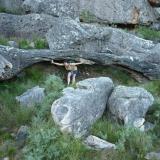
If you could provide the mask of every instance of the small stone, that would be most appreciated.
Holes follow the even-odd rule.
[[[41,87],[37,86],[31,89],[29,89],[24,93],[20,96],[17,96],[16,99],[22,106],[25,106],[30,107],[35,105],[36,104],[40,104],[43,100],[45,95],[44,92],[45,89],[43,88],[39,88]]]
[[[160,160],[160,152],[152,152],[148,153],[145,157],[145,159],[150,160]]]
[[[104,140],[92,135],[91,135],[89,136],[88,136],[84,142],[86,146],[92,149],[101,150],[101,149],[104,150],[109,150],[116,149],[116,148],[115,144],[110,143]]]
[[[149,122],[145,122],[144,125],[144,129],[146,132],[150,130],[154,129],[155,125]]]
[[[18,46],[17,42],[13,41],[8,41],[8,45],[11,47],[16,48],[18,48]]]
[[[29,46],[32,48],[35,48],[35,43],[33,42],[31,42]]]
[[[28,136],[28,127],[26,126],[21,126],[18,131],[16,135],[16,138],[17,144],[19,147],[23,146]]]
[[[16,137],[15,133],[11,133],[11,135],[14,139]]]
[[[2,77],[3,79],[3,74],[5,74],[6,70],[6,68],[11,69],[12,69],[13,66],[12,63],[9,62],[6,58],[1,55],[0,56],[0,79]]]
[[[144,118],[140,118],[136,119],[133,123],[133,125],[137,128],[139,128],[144,124],[145,120]]]

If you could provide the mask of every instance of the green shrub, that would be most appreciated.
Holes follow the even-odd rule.
[[[85,10],[83,10],[80,14],[80,20],[87,23],[95,22],[99,21],[97,17],[89,11]]]
[[[92,75],[95,77],[103,76],[107,76],[113,79],[114,83],[119,84],[134,86],[139,84],[130,76],[128,72],[120,68],[114,66],[110,67],[111,66],[105,66],[95,65],[93,66],[87,66],[87,71]],[[81,68],[84,70],[86,70],[86,68]]]
[[[7,13],[12,14],[21,15],[23,13],[22,9],[13,9],[15,10],[11,9],[10,9],[3,7],[0,6],[0,13]]]
[[[13,140],[9,140],[5,141],[2,145],[1,147],[0,145],[0,158],[3,158],[7,156],[14,158],[13,157],[15,154],[17,149]]]
[[[0,45],[7,45],[8,40],[6,38],[2,37],[0,37]]]
[[[145,88],[154,95],[156,96],[160,96],[160,80],[156,80],[154,81],[150,81],[146,83],[143,85],[141,86]]]
[[[55,92],[51,93],[47,94],[47,95],[44,100],[42,104],[38,107],[40,109],[38,110],[36,115],[41,117],[42,119],[47,121],[51,116],[51,113],[50,112],[52,103],[58,98],[59,98],[60,94],[59,92]]]
[[[93,125],[91,130],[92,134],[97,136],[103,139],[108,140],[113,143],[115,143],[119,140],[121,131],[123,130],[122,126],[121,126],[116,123],[113,124],[110,120],[109,122],[105,117],[104,119],[102,119],[98,121]]]
[[[1,12],[5,13],[6,11],[6,9],[2,7],[0,7],[0,14]]]
[[[147,152],[151,150],[153,146],[151,145],[153,144],[152,140],[152,136],[142,132],[136,129],[128,127],[121,126],[116,123],[111,122],[106,119],[101,119],[94,125],[93,126],[91,132],[92,134],[97,136],[110,142],[115,143],[117,144],[117,148],[118,150],[115,155],[114,158],[115,159],[119,157],[124,160],[125,158],[123,155],[123,154],[129,157],[127,158],[130,159],[134,160],[135,159],[142,160]]]
[[[46,77],[45,78],[46,74],[46,73],[41,70],[43,69],[39,66],[34,65],[34,66],[27,69],[26,68],[25,74],[25,78],[26,76],[29,80],[30,78],[32,82],[36,84],[40,84],[38,83],[42,84]]]
[[[38,119],[34,119],[33,125],[31,130],[30,131],[28,145],[25,147],[24,152],[24,159],[27,160],[41,160],[45,159],[50,160],[64,160],[68,159],[73,160],[78,160],[83,157],[86,150],[79,140],[74,139],[71,137],[67,135],[62,135],[60,131],[54,125],[54,124],[48,121],[49,122],[42,121],[39,117]]]
[[[58,77],[54,75],[49,75],[49,77],[48,75],[44,84],[44,87],[46,91],[46,95],[44,100],[42,104],[39,106],[39,110],[37,112],[37,116],[42,118],[42,119],[47,121],[50,116],[50,109],[53,102],[61,96],[62,89],[64,88],[64,84],[62,80]]]
[[[33,116],[35,112],[34,108],[28,108],[22,107],[18,105],[13,105],[14,108],[11,107],[11,108],[5,105],[1,105],[0,108],[1,112],[0,113],[0,127],[6,127],[10,128],[22,125],[27,124],[31,121],[32,117]]]
[[[46,80],[45,83],[45,87],[47,91],[51,93],[52,92],[57,92],[61,91],[64,87],[64,83],[63,83],[62,79],[54,75],[49,75]]]
[[[22,49],[31,49],[32,47],[30,45],[29,41],[24,39],[20,39],[22,40],[19,40],[18,45],[19,43],[19,48]]]
[[[58,138],[59,134],[57,129],[50,125],[45,122],[39,121],[38,120],[39,125],[37,126],[33,126],[36,127],[31,129],[29,136],[29,142],[27,146],[24,151],[25,155],[25,159],[28,160],[34,160],[49,159],[47,160],[52,159],[59,157],[61,153],[60,154],[61,150],[60,149],[58,150],[55,143],[56,143],[56,139]]]
[[[19,41],[18,39],[19,47],[19,48],[24,49],[34,49],[32,48],[39,49],[45,49],[49,48],[48,45],[47,41],[44,39],[40,39],[30,40],[24,39],[20,39]],[[35,43],[34,44],[32,47],[31,43]]]
[[[38,39],[34,41],[35,47],[37,49],[44,49],[49,48],[48,45],[47,41],[44,39]]]
[[[135,29],[137,30],[135,30],[137,34],[141,37],[145,39],[152,40],[160,40],[160,31],[156,31],[149,28],[147,27],[141,26],[137,28]]]
[[[155,80],[157,81],[152,81],[148,82],[141,86],[144,87],[153,94],[155,99],[154,103],[148,112],[146,119],[150,122],[153,122],[151,123],[155,124],[155,128],[153,129],[152,134],[156,135],[159,139],[160,135],[160,131],[159,133],[160,127],[160,80]],[[156,141],[155,143],[157,143]]]
[[[33,87],[39,84],[39,85],[42,84],[42,80],[43,80],[45,76],[45,72],[44,74],[41,69],[39,69],[36,67],[28,69],[27,70],[24,75],[25,76],[18,79],[6,82],[1,82],[0,85],[0,103],[1,101],[0,108],[1,112],[0,113],[0,126],[5,127],[16,127],[24,124],[28,124],[31,120],[33,116],[36,111],[36,108],[34,107],[29,108],[23,107],[21,106],[17,103],[15,98],[20,95],[28,89]]]
[[[31,108],[21,106],[16,102],[15,97],[22,94],[23,92],[32,87],[37,85],[41,85],[44,79],[46,73],[42,71],[43,70],[36,66],[34,66],[34,68],[27,69],[23,77],[18,78],[15,80],[0,83],[0,132],[0,148],[1,146],[1,142],[4,142],[9,139],[13,139],[9,135],[11,134],[6,131],[1,131],[1,128],[6,128],[10,130],[10,131],[14,130],[18,128],[22,125],[29,125],[32,120],[34,115],[36,115],[39,110],[38,106],[30,107]],[[2,152],[0,150],[0,156],[2,155],[2,157],[7,156],[11,156],[15,153],[15,149],[9,143],[8,149]]]
[[[0,45],[6,45],[7,47],[8,43],[7,45],[8,41],[9,41],[11,40],[17,42],[19,46],[20,49],[48,49],[49,47],[47,42],[46,39],[37,39],[39,38],[31,40],[27,39],[21,39],[17,37],[10,37],[8,38],[4,37],[0,37]],[[33,42],[33,46],[32,44]]]
[[[124,129],[122,133],[121,131],[121,136],[118,142],[119,149],[123,151],[129,152],[135,159],[139,159],[139,160],[143,159],[147,152],[151,150],[153,147],[152,137],[149,135],[134,128],[133,128],[128,127]]]

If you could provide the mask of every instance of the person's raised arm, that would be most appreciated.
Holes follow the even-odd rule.
[[[79,62],[75,63],[70,63],[70,65],[79,65],[84,63],[82,62]]]
[[[54,64],[58,66],[64,66],[64,64],[62,63],[57,63],[52,60],[51,59],[51,64]]]
[[[88,60],[80,58],[80,62],[76,63],[71,63],[71,65],[75,65],[86,64],[91,65],[95,64],[95,62]]]

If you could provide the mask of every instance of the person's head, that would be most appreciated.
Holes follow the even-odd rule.
[[[69,61],[67,60],[65,60],[64,63],[65,66],[68,66],[69,65]]]

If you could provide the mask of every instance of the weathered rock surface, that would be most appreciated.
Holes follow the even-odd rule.
[[[80,8],[81,12],[85,11],[88,12],[88,19],[94,17],[98,18],[100,21],[112,24],[148,24],[155,21],[157,16],[155,11],[150,5],[147,0],[102,0],[80,0]],[[81,17],[82,19],[84,18],[82,17]]]
[[[85,24],[81,24],[71,19],[67,19],[63,20],[59,19],[53,26],[47,34],[47,39],[51,50],[66,50],[73,49],[68,56],[73,57],[82,57],[96,62],[101,64],[108,65],[114,64],[115,65],[119,65],[144,74],[146,77],[155,78],[160,77],[160,43],[155,43],[151,41],[142,39],[126,32],[122,30],[108,27],[104,27],[97,25]],[[61,55],[63,54],[58,54]]]
[[[155,126],[156,125],[149,122],[145,122],[144,125],[144,131],[146,131],[146,132],[150,130],[153,130]]]
[[[84,142],[86,146],[92,149],[101,150],[111,150],[116,149],[116,148],[115,144],[110,143],[95,136],[91,135],[87,137]]]
[[[77,89],[71,88],[67,88],[63,90],[64,95],[59,99],[54,102],[52,106],[51,111],[55,123],[59,125],[63,133],[64,132],[70,133],[77,137],[85,136],[91,126],[95,121],[101,117],[106,107],[107,101],[110,94],[113,88],[113,83],[111,79],[106,77],[101,77],[99,78],[95,78],[87,79],[83,81],[80,81],[77,85]]]
[[[78,17],[79,13],[79,1],[75,0],[25,0],[23,4],[23,7],[25,11],[33,13],[43,13],[51,15],[58,17],[64,16],[68,16],[74,18]]]
[[[145,132],[149,131],[150,130],[154,130],[152,129],[156,126],[155,125],[149,122],[146,122],[144,118],[139,118],[135,120],[134,119],[133,125],[134,127],[139,129],[140,131]]]
[[[30,107],[35,105],[36,104],[40,104],[43,100],[45,95],[44,92],[44,88],[41,88],[38,86],[35,87],[31,89],[29,89],[24,93],[20,96],[17,96],[16,99],[22,106],[25,106]]]
[[[159,8],[155,8],[156,11],[159,15],[160,17],[160,6]]]
[[[3,75],[3,79],[8,79],[12,77],[18,73],[24,68],[35,63],[42,61],[43,58],[64,59],[69,58],[73,59],[82,58],[90,60],[103,65],[115,65],[124,67],[128,69],[136,71],[140,73],[149,78],[160,78],[160,43],[154,43],[154,42],[142,39],[119,29],[112,28],[108,27],[104,27],[99,25],[81,24],[71,19],[66,18],[66,19],[57,18],[47,15],[32,14],[23,16],[12,15],[8,14],[0,14],[0,34],[7,36],[14,36],[31,38],[37,35],[43,37],[49,28],[54,27],[47,33],[47,38],[51,51],[47,50],[21,50],[5,47],[0,46],[0,55],[4,57],[8,62],[12,63],[14,69],[5,69],[5,73]],[[42,58],[38,60],[36,58]],[[2,78],[0,75],[0,81]]]
[[[155,30],[160,31],[160,23],[159,22],[157,23],[153,23],[150,27],[150,28]]]
[[[3,77],[3,74],[5,74],[5,70],[9,70],[7,69],[11,70],[13,66],[12,65],[10,62],[1,55],[0,56],[0,77],[4,78]]]
[[[19,49],[7,46],[4,46],[0,45],[0,80],[6,80],[12,78],[17,75],[25,68],[39,62],[46,61],[51,61],[51,59],[58,59],[63,60],[69,58],[74,59],[78,61],[81,59],[75,57],[71,58],[70,55],[73,52],[69,50],[69,51],[64,50],[60,51],[56,51],[44,50],[45,49],[39,50],[34,49],[32,50],[27,50]],[[87,64],[93,64],[93,62],[86,60],[83,59],[83,62]]]
[[[143,118],[138,118],[134,120],[133,125],[134,127],[139,129],[141,131],[145,131],[145,126],[144,125],[145,119]]]
[[[134,125],[134,122],[138,120],[136,119],[143,118],[144,118],[146,113],[151,105],[153,104],[154,99],[152,95],[144,89],[139,87],[132,87],[120,86],[116,86],[110,97],[108,102],[109,110],[112,116],[117,119],[120,120],[125,124]],[[143,121],[142,126],[144,122],[145,121]]]
[[[145,159],[150,160],[160,160],[160,152],[152,152],[148,153],[145,157]]]
[[[39,14],[20,15],[15,15],[3,13],[0,13],[0,35],[3,35],[8,37],[17,36],[15,37],[30,38],[41,37],[45,37],[46,32],[51,28],[52,28],[52,25],[56,22],[56,18],[49,15]]]
[[[9,160],[9,157],[6,157],[1,160]]]
[[[0,7],[4,9],[5,9],[5,11],[17,14],[21,14],[24,13],[23,10],[22,5],[24,0],[0,0]]]
[[[116,0],[112,1],[108,0],[78,0],[40,0],[42,1],[36,0],[25,0],[23,4],[23,7],[26,12],[37,13],[43,13],[48,14],[59,17],[69,16],[70,17],[75,18],[77,17],[84,12],[86,12],[92,15],[92,16],[87,15],[89,20],[93,18],[91,17],[94,16],[99,20],[110,24],[114,23],[121,24],[148,24],[155,21],[157,17],[156,12],[149,4],[147,0]],[[83,19],[83,15],[81,18]]]
[[[154,42],[142,39],[119,29],[112,28],[108,27],[103,27],[98,25],[82,24],[70,19],[59,19],[52,17],[53,28],[48,32],[47,37],[51,50],[20,50],[2,46],[0,46],[0,54],[9,62],[13,64],[13,69],[7,69],[3,75],[3,79],[8,79],[12,77],[18,73],[24,68],[28,66],[38,62],[43,61],[43,58],[62,59],[76,59],[81,58],[90,60],[103,65],[114,65],[121,66],[128,69],[136,71],[140,73],[149,78],[160,78],[160,43],[154,43]],[[13,31],[17,28],[12,26],[9,22],[14,16],[7,19],[7,14],[0,14],[1,15],[5,17],[1,26],[0,31],[2,34],[22,36],[30,37],[36,34],[43,36],[49,27],[50,28],[52,25],[45,28],[45,30],[41,30],[40,24],[46,25],[41,20],[37,19],[37,24],[34,20],[33,26],[31,26],[26,23],[27,28],[19,23],[19,29],[15,32],[9,33],[10,30]],[[41,15],[34,14],[34,15],[39,17]],[[33,14],[26,16],[33,16]],[[54,21],[55,18],[58,21]],[[1,76],[0,80],[2,80]]]
[[[11,47],[18,48],[18,46],[17,42],[13,41],[8,41],[7,44]]]
[[[25,68],[32,65],[33,64],[39,62],[40,62],[43,60],[40,58],[44,57],[42,58],[48,57],[46,58],[53,57],[52,52],[51,52],[48,50],[22,50],[11,47],[5,46],[1,46],[0,44],[0,80],[4,80],[9,79],[16,75]]]
[[[155,7],[160,7],[160,0],[148,0],[151,5]]]
[[[21,126],[18,131],[16,135],[16,140],[18,147],[22,147],[24,144],[29,134],[28,132],[30,132],[28,130],[30,129],[26,126]]]

